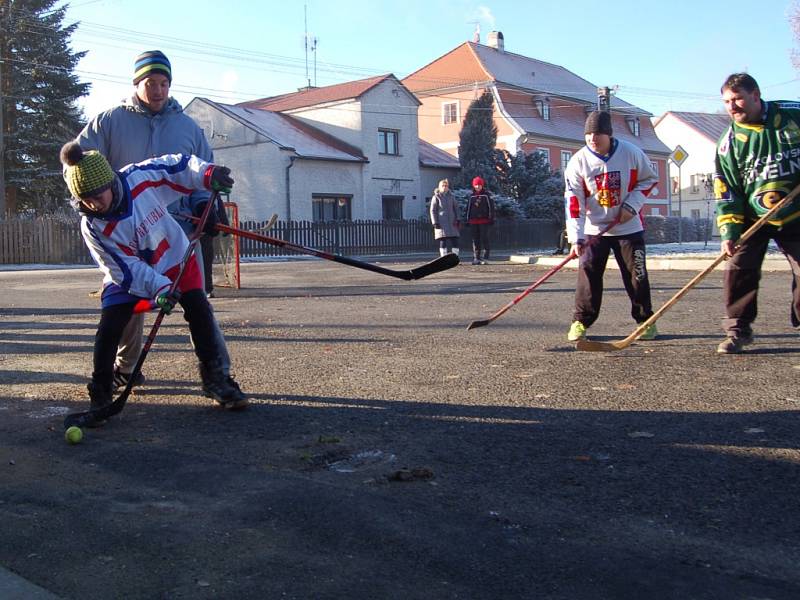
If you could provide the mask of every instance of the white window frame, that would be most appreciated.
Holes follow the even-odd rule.
[[[659,171],[658,162],[654,161],[655,160],[650,160],[651,167],[656,175],[659,176]]]
[[[568,162],[572,158],[573,152],[565,150],[560,150],[561,162],[561,168],[562,174],[566,170]]]
[[[540,154],[544,156],[547,161],[548,164],[550,164],[550,148],[542,147],[536,147],[535,152]]]
[[[442,125],[454,124],[458,123],[459,119],[459,101],[452,101],[450,102],[442,102]],[[450,109],[454,106],[454,110]],[[448,120],[448,118],[452,118],[452,120]]]

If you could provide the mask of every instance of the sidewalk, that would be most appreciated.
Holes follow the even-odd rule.
[[[689,242],[681,244],[647,244],[647,270],[677,270],[700,271],[708,267],[711,262],[719,256],[719,241],[706,243],[702,242]],[[534,251],[511,255],[508,260],[513,263],[532,264],[543,266],[555,266],[563,261],[566,255],[554,255],[550,252],[540,252]],[[787,260],[772,243],[763,264],[762,271],[790,271],[790,266]],[[578,261],[572,260],[563,267],[573,269],[577,268]],[[609,259],[607,268],[614,269],[619,269],[615,260]],[[725,262],[721,262],[714,270],[721,270],[725,269]]]

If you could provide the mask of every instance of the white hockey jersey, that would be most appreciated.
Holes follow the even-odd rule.
[[[184,231],[165,208],[176,200],[197,190],[209,188],[211,171],[214,165],[189,155],[166,155],[129,166],[117,173],[122,189],[120,207],[109,215],[98,216],[84,213],[81,223],[82,236],[93,258],[104,274],[102,300],[103,307],[153,298],[167,290],[171,284],[169,275],[176,276],[189,243]]]
[[[631,234],[643,230],[643,224],[640,212],[648,195],[658,183],[658,177],[651,165],[650,159],[638,147],[623,140],[612,138],[612,146],[608,156],[600,156],[585,146],[571,158],[565,171],[565,202],[568,243],[573,244],[589,235],[596,235],[606,226],[614,222],[618,217],[623,204],[627,204],[640,215],[613,227],[606,235],[615,236]]]

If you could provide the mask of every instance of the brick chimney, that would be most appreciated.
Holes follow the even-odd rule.
[[[505,51],[504,50],[504,37],[502,32],[498,31],[492,31],[488,33],[487,40],[487,45],[501,52]]]

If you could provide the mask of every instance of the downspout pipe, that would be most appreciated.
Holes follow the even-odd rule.
[[[285,218],[287,222],[291,220],[291,203],[290,180],[290,170],[294,164],[294,162],[297,157],[296,155],[289,157],[289,163],[285,170],[286,199]]]

